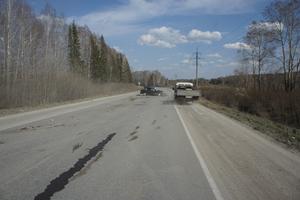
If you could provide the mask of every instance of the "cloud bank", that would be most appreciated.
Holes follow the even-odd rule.
[[[238,42],[234,43],[230,43],[224,44],[224,48],[231,49],[237,49],[235,50],[242,49],[250,49],[250,46],[248,44],[241,42]]]
[[[150,29],[147,33],[143,35],[138,39],[138,43],[141,45],[146,45],[159,47],[166,48],[172,48],[176,47],[177,44],[181,44],[191,42],[201,42],[210,43],[214,41],[217,41],[222,39],[222,35],[220,32],[214,31],[213,32],[207,31],[203,31],[196,29],[191,30],[187,35],[182,34],[179,30],[169,27],[161,26],[163,27]]]

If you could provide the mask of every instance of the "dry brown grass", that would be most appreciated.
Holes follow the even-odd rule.
[[[202,96],[208,100],[229,107],[238,109],[240,111],[264,117],[283,124],[292,126],[300,129],[300,91],[287,92],[279,90],[274,91],[270,90],[260,90],[262,91],[251,89],[247,90],[224,86],[205,86],[201,88]]]
[[[219,104],[207,100],[203,98],[200,98],[200,103],[205,106],[216,111],[228,116],[249,126],[263,134],[268,136],[272,138],[282,144],[291,149],[296,149],[300,152],[300,129],[284,125],[266,118],[240,111],[236,108],[232,108]]]
[[[110,95],[123,93],[135,90],[137,89],[135,85],[127,83],[94,83],[87,79],[81,77],[77,75],[68,73],[64,73],[60,74],[49,74],[45,75],[41,74],[36,78],[31,78],[16,80],[8,91],[4,86],[0,86],[0,110],[7,109],[22,107],[33,107],[55,103],[57,103],[98,96],[110,96]]]

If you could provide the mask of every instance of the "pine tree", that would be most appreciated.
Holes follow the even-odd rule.
[[[132,83],[133,79],[132,77],[132,73],[128,62],[125,63],[127,63],[126,68],[126,80],[128,83]]]
[[[108,79],[108,74],[107,57],[107,47],[103,36],[101,34],[100,41],[100,47],[101,47],[100,51],[100,55],[99,66],[98,65],[99,69],[100,74],[101,73],[100,77],[101,81],[107,81]]]
[[[71,67],[71,71],[77,73],[83,74],[85,70],[84,71],[84,67],[80,54],[80,43],[79,39],[78,32],[75,22],[73,22],[69,27],[69,31],[68,36],[69,36],[68,40],[69,54],[69,59]]]
[[[120,61],[120,58],[121,54],[117,53],[114,56],[113,54],[112,61],[112,81],[117,82],[119,82],[120,81],[119,76],[120,68],[122,64]]]
[[[72,27],[73,26],[69,25],[68,30],[68,56],[71,69],[72,72],[73,70],[73,53],[74,55],[73,50],[74,52],[73,40]]]
[[[91,50],[91,55],[90,59],[91,67],[91,78],[94,80],[100,80],[101,78],[101,74],[102,72],[100,68],[100,53],[98,45],[97,47],[96,38],[92,35],[90,36]]]
[[[122,60],[121,58],[120,76],[120,82],[132,82],[132,77],[130,68],[127,58],[123,55],[121,56]]]

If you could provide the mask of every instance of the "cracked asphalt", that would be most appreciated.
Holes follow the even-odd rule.
[[[163,89],[166,95],[154,97],[142,96],[132,93],[71,104],[15,115],[0,118],[0,200],[55,199],[96,199],[107,200],[160,199],[164,200],[231,199],[300,199],[300,162],[299,155],[290,152],[272,143],[250,129],[235,121],[196,104],[177,105],[173,100],[171,89]],[[216,195],[217,188],[221,195]]]

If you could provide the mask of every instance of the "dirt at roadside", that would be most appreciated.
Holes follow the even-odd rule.
[[[199,103],[209,108],[221,113],[245,124],[258,131],[266,136],[270,137],[270,139],[274,140],[282,146],[286,147],[290,150],[300,152],[300,129],[295,128],[291,127],[278,123],[272,121],[265,118],[241,112],[236,109],[227,107],[221,105],[207,100],[203,98],[199,99]]]

